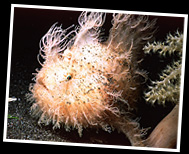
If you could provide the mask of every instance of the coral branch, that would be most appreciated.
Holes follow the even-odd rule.
[[[166,41],[165,43],[157,42],[151,43],[153,44],[148,43],[143,49],[146,54],[148,54],[152,52],[154,53],[158,53],[161,56],[163,56],[175,54],[176,51],[179,55],[182,55],[183,36],[183,34],[181,34],[177,31],[174,36],[170,34],[167,36]]]
[[[161,56],[171,55],[174,54],[178,53],[179,58],[177,61],[173,61],[173,65],[168,65],[166,69],[163,70],[160,76],[160,81],[152,81],[152,85],[148,86],[148,90],[149,91],[145,92],[145,97],[146,101],[151,103],[152,105],[156,102],[159,104],[165,104],[166,101],[176,103],[180,102],[179,101],[180,85],[181,65],[182,50],[183,42],[183,34],[181,34],[177,31],[173,37],[171,34],[168,35],[165,43],[155,42],[151,44],[149,42],[143,49],[146,54],[153,52],[153,53],[157,53]]]
[[[149,102],[153,104],[156,102],[159,104],[165,104],[165,101],[173,102],[177,103],[179,101],[180,83],[181,68],[181,64],[178,62],[173,62],[175,63],[171,66],[168,66],[167,69],[165,69],[160,77],[161,80],[159,81],[153,81],[151,86],[148,86],[149,90],[149,91],[145,93],[145,97],[147,102]]]

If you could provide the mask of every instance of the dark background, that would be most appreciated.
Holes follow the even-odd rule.
[[[41,68],[37,61],[37,55],[39,51],[39,42],[41,38],[55,22],[62,24],[63,29],[73,24],[77,25],[77,18],[81,12],[73,11],[66,11],[54,10],[40,9],[16,8],[14,14],[13,35],[12,46],[11,69],[10,96],[14,96],[20,98],[21,101],[13,105],[8,109],[12,110],[11,114],[17,116],[20,114],[27,119],[27,115],[29,111],[29,105],[24,106],[20,102],[25,100],[23,97],[28,90],[29,83],[32,83],[31,79],[33,78],[32,73],[34,73],[36,68]],[[168,104],[164,107],[156,105],[153,107],[148,105],[143,102],[141,105],[141,108],[138,113],[141,117],[141,124],[144,128],[149,126],[153,129],[162,118],[172,109],[172,105]],[[173,17],[150,17],[151,19],[158,18],[157,22],[158,30],[156,34],[156,40],[160,41],[164,39],[169,32],[174,33],[178,29],[179,31],[183,31],[183,18]],[[143,67],[150,72],[149,76],[153,79],[157,79],[157,75],[153,75],[161,71],[164,66],[172,60],[159,62],[159,57],[155,56],[154,57],[148,56],[144,59],[147,60],[143,63]],[[100,134],[106,136],[104,137],[108,144],[117,144],[111,141],[113,136],[118,144],[128,145],[128,141],[124,140],[124,137],[116,133],[112,135],[102,134]],[[103,27],[105,30],[105,34],[108,35],[108,31],[111,26],[111,14],[108,14],[106,20],[105,24]],[[73,142],[87,142],[92,140],[85,136],[84,135],[84,139],[79,140],[77,137]],[[20,109],[24,109],[25,106],[26,110],[24,113],[20,113]],[[96,143],[100,142],[97,140],[104,140],[101,138],[97,138],[94,142]],[[70,136],[66,133],[66,137],[75,137],[76,134],[72,133],[75,134]],[[61,135],[63,133],[57,132],[53,133],[57,135]],[[44,129],[46,130],[50,131],[50,127]],[[20,105],[21,107],[18,109],[14,110]],[[14,121],[10,119],[11,122],[14,123]],[[152,59],[153,57],[153,61],[149,61]],[[88,136],[90,133],[88,131]]]

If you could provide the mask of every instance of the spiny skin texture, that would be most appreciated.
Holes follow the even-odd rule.
[[[142,57],[139,57],[141,50],[141,46],[151,39],[153,31],[154,21],[148,22],[147,17],[122,14],[114,14],[112,22],[113,25],[110,31],[109,39],[101,44],[98,39],[100,32],[100,28],[103,24],[105,20],[105,13],[93,13],[83,12],[78,19],[80,27],[72,31],[67,34],[68,29],[64,30],[54,24],[42,39],[40,45],[40,54],[45,60],[40,71],[36,74],[35,83],[30,86],[32,94],[30,98],[36,100],[32,107],[33,114],[40,117],[39,123],[48,124],[52,122],[55,128],[63,125],[68,132],[72,128],[77,128],[80,136],[82,135],[82,129],[88,127],[97,129],[101,128],[109,132],[115,129],[124,133],[129,138],[132,145],[136,145],[143,146],[141,137],[144,132],[140,130],[137,122],[131,120],[128,115],[131,109],[134,108],[137,101],[140,96],[140,81],[138,78],[141,76],[145,78],[145,74],[137,68]],[[73,38],[69,38],[72,34],[76,34]]]

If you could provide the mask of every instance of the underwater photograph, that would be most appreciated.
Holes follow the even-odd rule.
[[[38,143],[49,144],[112,148],[164,151],[169,151],[178,152],[180,147],[184,82],[186,47],[187,23],[188,15],[184,14],[173,14],[145,12],[90,9],[77,8],[23,5],[12,4],[11,8],[7,78],[4,124],[4,134],[3,138],[4,142]]]

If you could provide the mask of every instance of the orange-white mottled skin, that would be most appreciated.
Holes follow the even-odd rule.
[[[31,98],[36,100],[32,107],[33,114],[40,117],[38,124],[42,123],[46,124],[52,123],[54,128],[64,126],[67,131],[73,128],[77,129],[81,137],[83,128],[101,128],[109,132],[114,129],[123,132],[130,140],[132,145],[143,145],[141,137],[143,132],[138,127],[138,123],[133,121],[129,118],[128,113],[135,105],[140,95],[140,82],[139,77],[143,75],[144,79],[146,74],[139,70],[138,65],[141,59],[143,45],[152,38],[155,21],[149,22],[147,17],[138,15],[117,14],[113,14],[112,25],[108,39],[104,42],[99,42],[100,28],[105,23],[105,13],[96,12],[82,12],[78,20],[80,26],[74,30],[67,32],[70,28],[64,30],[54,24],[41,40],[40,45],[40,54],[44,59],[41,70],[36,74],[35,83],[30,86],[32,94]]]

